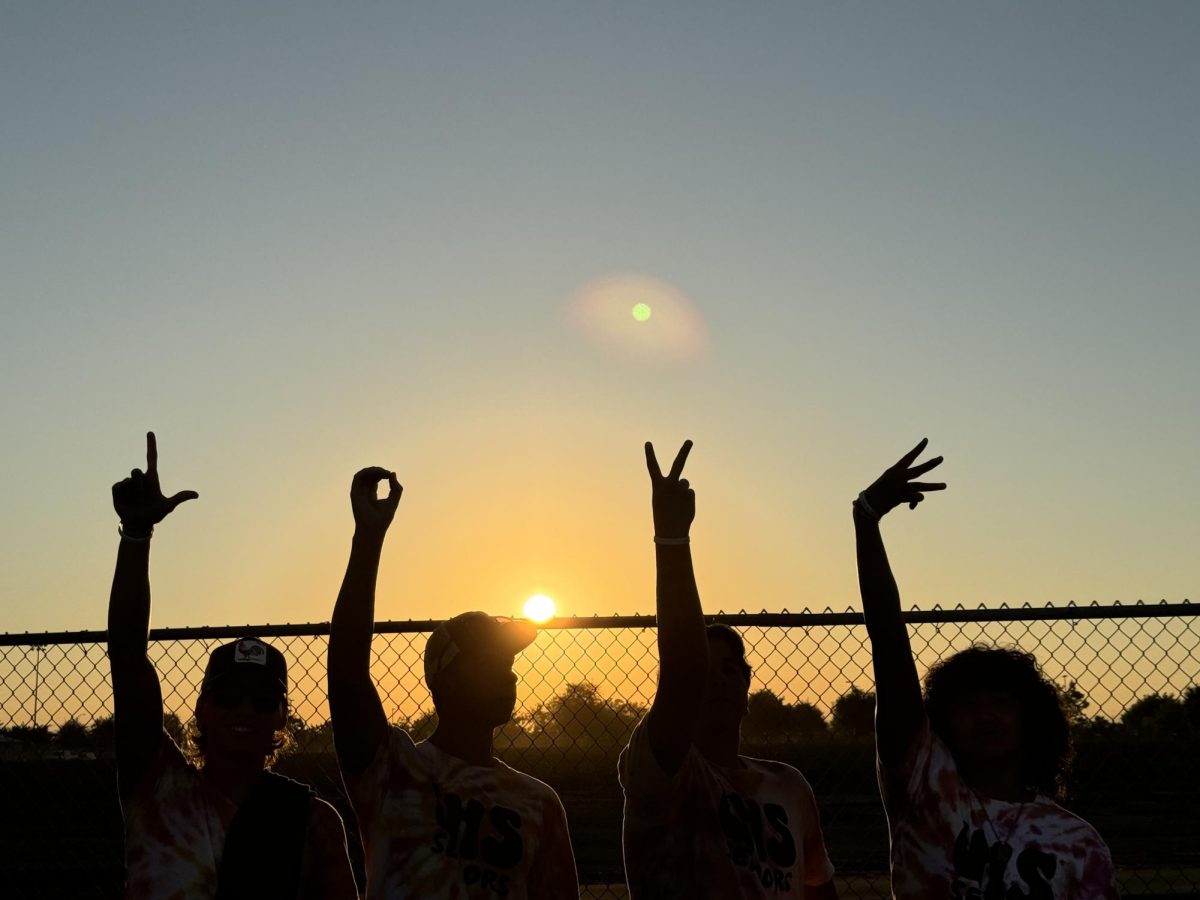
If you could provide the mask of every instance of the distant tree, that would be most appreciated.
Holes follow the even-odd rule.
[[[1067,711],[1069,725],[1074,729],[1078,729],[1087,726],[1090,720],[1085,711],[1089,707],[1090,702],[1083,693],[1079,690],[1075,681],[1069,681],[1066,687],[1060,689],[1060,693]]]
[[[744,740],[757,743],[765,743],[780,740],[785,730],[785,722],[787,707],[779,697],[768,689],[761,689],[750,694],[748,701],[748,711],[742,722],[742,736]]]
[[[800,738],[807,738],[827,734],[828,726],[818,708],[808,702],[785,703],[769,689],[761,689],[749,695],[748,712],[742,723],[742,738],[751,743],[770,743],[791,741]]]
[[[87,747],[101,753],[112,753],[115,746],[114,738],[115,726],[113,715],[97,717],[87,729]],[[184,747],[186,739],[186,726],[174,712],[166,712],[163,718],[163,728],[179,746]]]
[[[1174,695],[1156,693],[1140,698],[1123,713],[1121,723],[1136,736],[1156,738],[1181,738],[1186,735],[1188,728],[1187,712],[1184,703]]]
[[[1116,735],[1121,726],[1101,715],[1086,717],[1080,722],[1070,725],[1074,737],[1091,740],[1100,739]]]
[[[563,692],[537,708],[529,717],[528,730],[536,742],[550,743],[561,749],[576,748],[594,748],[614,752],[625,746],[632,731],[644,712],[643,708],[627,702],[609,700],[600,696],[598,688],[589,682],[567,684]]]
[[[874,733],[875,693],[864,691],[853,685],[849,690],[835,701],[832,710],[832,729],[835,735],[851,739],[859,739],[871,737]]]
[[[36,744],[48,744],[52,740],[48,725],[33,726],[29,725],[15,725],[3,730],[4,734],[13,740]]]
[[[59,726],[52,740],[56,747],[66,750],[77,750],[89,748],[91,743],[88,728],[73,717]]]
[[[1200,737],[1200,685],[1194,684],[1186,689],[1182,696],[1182,701],[1188,726],[1193,736]]]
[[[314,726],[306,726],[297,731],[293,732],[294,746],[294,752],[301,753],[321,754],[334,752],[333,736],[331,722],[327,721]]]
[[[515,715],[512,719],[497,729],[494,738],[495,745],[498,750],[502,750],[514,747],[518,748],[528,746],[530,742],[530,735],[524,726],[527,717]]]
[[[435,710],[422,711],[415,717],[407,718],[400,723],[400,727],[407,731],[413,740],[417,742],[428,739],[433,733],[437,725],[437,714]]]
[[[114,749],[114,721],[112,716],[104,716],[95,719],[88,730],[89,746],[94,750],[101,753],[111,754]]]

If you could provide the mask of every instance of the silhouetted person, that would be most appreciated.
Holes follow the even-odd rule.
[[[832,866],[825,848],[814,793],[799,771],[783,763],[739,756],[741,722],[747,712],[751,673],[740,636],[726,625],[705,626],[692,564],[688,535],[695,511],[695,495],[687,480],[680,477],[692,444],[685,441],[667,477],[662,475],[651,444],[646,443],[646,458],[652,484],[657,569],[658,683],[652,707],[634,731],[619,761],[619,776],[625,794],[623,844],[627,882],[632,900],[762,900],[766,898],[836,898]]]
[[[367,864],[367,898],[439,900],[497,897],[537,900],[578,900],[578,882],[565,813],[557,794],[543,782],[513,769],[493,756],[493,731],[511,720],[516,698],[515,656],[535,639],[536,631],[529,623],[494,618],[479,612],[464,613],[440,625],[429,637],[424,656],[425,675],[439,721],[431,738],[416,744],[402,729],[389,725],[370,672],[376,583],[382,545],[403,491],[394,474],[377,466],[356,473],[350,491],[355,527],[349,562],[333,614],[328,665],[330,707],[338,763],[359,823]],[[380,481],[390,485],[386,498],[376,498]]]
[[[924,700],[901,611],[900,600],[881,537],[878,520],[903,502],[915,509],[927,491],[943,491],[945,484],[913,481],[941,463],[941,456],[913,466],[927,442],[923,440],[860,495],[853,506],[860,587],[872,652],[877,695],[876,730],[879,781],[890,830],[890,871],[893,897],[1006,899],[1030,897],[1080,900],[1117,897],[1108,848],[1091,825],[1057,804],[1071,750],[1067,719],[1057,687],[1041,672],[1033,656],[1018,650],[976,646],[941,661],[927,674]]]
[[[108,614],[108,647],[113,685],[116,762],[125,830],[128,898],[139,900],[207,900],[211,898],[357,898],[342,822],[336,811],[307,787],[266,770],[281,742],[287,714],[287,674],[282,653],[257,639],[247,638],[216,648],[209,658],[195,712],[195,755],[201,764],[192,764],[163,728],[163,704],[159,678],[147,655],[150,612],[149,551],[153,528],[183,501],[197,498],[196,492],[182,491],[167,499],[160,490],[155,436],[147,434],[147,467],[113,486],[113,503],[121,522],[121,536]]]

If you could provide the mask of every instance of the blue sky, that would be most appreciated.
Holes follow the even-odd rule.
[[[155,544],[155,622],[172,625],[327,618],[351,532],[346,490],[355,469],[374,462],[396,468],[407,490],[384,565],[381,609],[391,618],[438,616],[474,606],[509,613],[527,595],[544,591],[575,613],[650,611],[653,585],[642,442],[697,441],[690,469],[699,497],[695,553],[708,608],[846,607],[856,602],[848,499],[924,434],[945,457],[949,492],[887,527],[907,603],[1183,600],[1196,581],[1200,227],[1200,9],[1193,4],[605,4],[93,5],[37,3],[0,11],[0,260],[4,273],[0,590],[6,630],[100,627],[116,536],[107,487],[142,460],[144,430],[157,430],[165,485],[202,494],[163,525]],[[588,285],[625,274],[673,285],[709,336],[705,351],[685,359],[624,354],[570,323],[570,302]]]

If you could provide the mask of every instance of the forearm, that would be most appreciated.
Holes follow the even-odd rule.
[[[903,631],[900,595],[887,555],[878,522],[872,520],[855,507],[853,515],[855,528],[857,569],[866,627],[873,640],[877,637],[893,638],[898,630]]]
[[[656,545],[657,574],[656,601],[660,666],[660,684],[686,680],[702,680],[707,666],[707,641],[703,616],[689,545]]]
[[[336,680],[369,679],[370,652],[374,627],[374,611],[377,580],[383,540],[383,536],[363,535],[356,532],[352,541],[350,557],[332,616],[329,649],[329,665],[331,684]]]
[[[878,524],[856,509],[854,514],[858,573],[865,620],[871,647],[877,702],[876,721],[877,743],[881,758],[889,763],[905,751],[923,712],[919,683],[906,626],[902,618],[899,592],[887,556]]]
[[[119,545],[108,609],[108,642],[110,656],[119,661],[144,658],[147,649],[151,602],[149,571],[150,543],[122,539]]]

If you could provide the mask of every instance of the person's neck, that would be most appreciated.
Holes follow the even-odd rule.
[[[965,764],[960,766],[961,775],[972,790],[983,797],[1016,803],[1032,800],[1035,794],[1022,780],[1020,764],[999,761],[994,763]]]
[[[440,719],[428,741],[440,750],[473,765],[490,766],[494,764],[493,747],[493,729],[486,726],[482,727],[476,723],[453,722]]]
[[[705,729],[694,738],[693,742],[700,754],[715,765],[727,768],[739,766],[740,726],[732,728],[715,728]]]
[[[201,771],[206,782],[219,793],[235,803],[240,804],[252,785],[261,775],[265,768],[265,756],[254,759],[217,757],[206,759]]]

